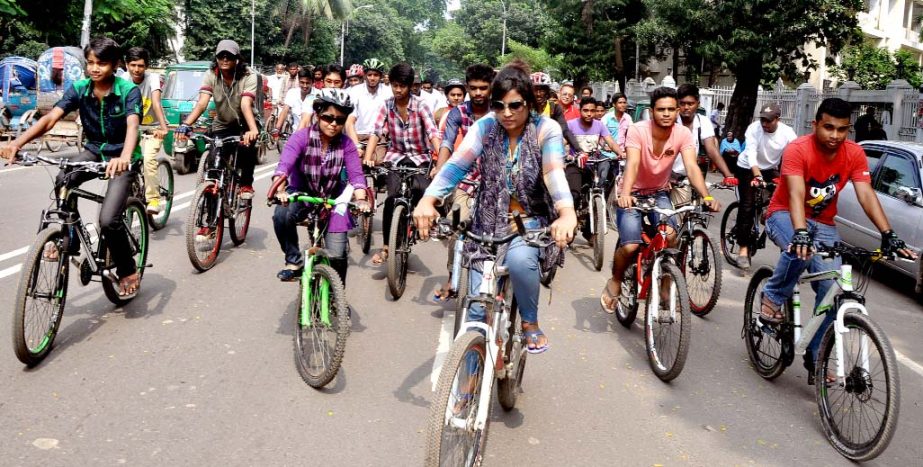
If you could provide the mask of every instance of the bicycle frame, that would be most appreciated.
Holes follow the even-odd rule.
[[[320,248],[320,243],[325,229],[321,229],[319,220],[315,219],[313,223],[313,236],[314,242],[312,246],[304,251],[305,264],[301,277],[302,291],[302,305],[299,311],[299,321],[302,326],[311,327],[310,312],[310,307],[314,300],[312,287],[308,286],[310,282],[315,264],[329,264],[329,260],[325,256],[317,255],[316,251]],[[330,284],[326,281],[322,281],[320,285],[321,304],[320,317],[322,323],[326,326],[331,326],[329,303]],[[335,204],[337,200],[314,197],[299,197],[298,201],[313,204],[324,204],[331,205]]]
[[[583,189],[586,190],[588,187],[587,196],[587,202],[586,207],[590,225],[590,232],[596,235],[595,226],[595,217],[593,208],[594,201],[597,197],[602,199],[605,207],[606,202],[599,175],[596,165],[601,162],[609,161],[611,159],[605,158],[592,158],[587,160],[585,170],[590,170],[592,174],[592,181],[590,185],[584,185]],[[601,213],[603,217],[603,235],[608,234],[608,219],[606,209]]]

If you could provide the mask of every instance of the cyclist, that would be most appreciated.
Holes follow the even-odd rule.
[[[622,184],[619,188],[618,207],[616,211],[619,236],[618,245],[613,257],[612,276],[607,282],[601,297],[601,305],[607,313],[614,313],[619,300],[624,273],[642,244],[642,214],[634,210],[629,210],[634,204],[636,196],[654,197],[659,208],[672,209],[669,197],[671,170],[676,159],[680,159],[688,173],[692,185],[703,197],[704,204],[716,212],[721,205],[708,192],[704,177],[697,164],[694,137],[686,126],[676,124],[679,107],[676,89],[661,86],[652,91],[650,103],[652,119],[639,122],[629,127],[626,145],[627,161]],[[671,244],[675,244],[677,221],[671,218],[668,234]]]
[[[364,86],[357,86],[349,89],[351,100],[355,110],[348,117],[345,132],[353,141],[357,147],[361,147],[360,143],[366,143],[375,129],[375,120],[380,109],[391,96],[391,91],[383,86],[381,82],[385,67],[384,63],[374,58],[364,60],[364,65],[366,78]],[[376,162],[380,163],[384,157],[385,151],[383,147],[375,149]]]
[[[505,235],[512,229],[507,214],[516,211],[523,213],[527,229],[549,226],[557,247],[563,248],[571,240],[577,222],[564,173],[564,155],[560,126],[549,118],[533,112],[536,104],[529,75],[522,62],[514,62],[501,70],[493,82],[491,92],[491,107],[493,111],[473,124],[460,147],[442,168],[414,212],[415,221],[422,238],[427,237],[432,223],[438,215],[435,205],[452,191],[469,171],[479,166],[483,182],[477,196],[477,208],[472,215],[473,230],[479,234]],[[548,338],[539,327],[538,312],[540,251],[517,238],[510,243],[505,258],[522,318],[522,328],[529,353],[541,353],[548,349]],[[476,295],[481,285],[483,253],[472,243],[465,247],[471,263],[469,294]],[[471,308],[471,319],[484,320],[483,309]]]
[[[300,192],[313,196],[331,198],[342,196],[354,197],[362,210],[369,210],[366,198],[365,184],[359,152],[353,141],[342,133],[348,116],[353,108],[349,95],[344,90],[324,89],[312,103],[318,121],[307,128],[299,130],[292,135],[282,152],[273,180],[279,177],[287,177],[279,185],[275,196],[284,203],[276,207],[273,217],[273,223],[276,236],[285,255],[285,266],[276,276],[284,282],[299,279],[303,268],[304,258],[298,241],[297,224],[306,218],[314,206],[301,203],[287,203],[289,193]],[[324,238],[324,248],[332,266],[345,285],[347,268],[347,232],[353,227],[351,218],[347,212],[333,211],[330,216]],[[345,169],[347,176],[345,181],[341,175]]]
[[[600,121],[601,121],[606,112],[606,102],[597,100],[596,104],[596,108],[594,114],[594,119]]]
[[[740,201],[737,216],[737,240],[740,247],[737,260],[740,267],[745,272],[750,270],[750,260],[749,249],[755,239],[751,238],[755,207],[754,204],[756,192],[765,184],[764,180],[772,181],[779,177],[778,169],[785,147],[797,138],[794,130],[780,121],[781,109],[778,104],[770,103],[761,110],[759,121],[751,123],[746,130],[745,137],[748,144],[737,160],[737,175],[740,182],[739,189]]]
[[[593,90],[590,86],[585,86],[581,88],[580,95],[580,101],[581,101],[585,98],[592,98],[593,96]]]
[[[473,64],[466,69],[466,86],[470,100],[462,103],[447,113],[444,126],[440,125],[440,135],[441,143],[438,160],[434,171],[438,172],[452,154],[458,148],[474,122],[478,120],[490,111],[490,85],[497,74],[492,67],[484,64]],[[458,207],[461,221],[468,221],[473,201],[480,179],[478,171],[475,167],[457,186],[445,203],[450,206],[449,213]],[[452,297],[450,276],[440,290],[434,293],[434,300],[440,303]],[[454,263],[454,239],[448,245],[448,270],[451,275]]]
[[[602,121],[605,126],[609,129],[610,133],[616,141],[616,146],[608,148],[602,152],[609,157],[623,159],[625,155],[624,150],[625,139],[628,129],[633,122],[631,117],[627,112],[628,103],[626,97],[622,94],[616,94],[613,100],[614,104],[612,109],[603,116]]]
[[[298,88],[298,80],[299,64],[292,62],[287,65],[287,75],[281,78],[280,92],[279,99],[283,100],[290,90]]]
[[[575,101],[575,89],[573,83],[569,82],[566,82],[562,84],[558,93],[559,98],[558,103],[564,111],[564,116],[567,121],[580,118],[580,111]]]
[[[121,60],[121,47],[111,38],[93,38],[84,49],[87,78],[73,83],[50,112],[27,129],[24,133],[0,150],[0,157],[12,160],[24,145],[48,132],[68,113],[78,110],[85,137],[84,151],[69,160],[76,162],[91,161],[109,161],[105,172],[109,178],[107,190],[99,212],[99,227],[114,261],[121,295],[126,296],[136,293],[141,283],[131,251],[130,240],[121,220],[125,208],[133,178],[130,172],[130,162],[140,160],[142,155],[137,145],[139,138],[138,128],[142,112],[141,91],[130,81],[116,76],[115,72]],[[96,177],[85,173],[70,177],[63,171],[57,175],[56,186],[75,186]]]
[[[284,98],[281,90],[286,76],[286,66],[282,63],[277,63],[274,68],[275,74],[270,76],[265,80],[270,89],[272,104],[277,105],[281,103]]]
[[[318,90],[325,88],[324,81],[325,71],[324,66],[320,65],[316,65],[313,70],[314,76],[314,88]]]
[[[336,64],[330,64],[324,68],[323,87],[326,88],[331,88],[340,89],[344,87],[344,82],[345,74],[342,67]]]
[[[298,72],[299,82],[299,87],[294,89],[289,90],[284,99],[283,104],[274,128],[271,129],[271,133],[274,138],[278,138],[283,127],[290,115],[292,119],[292,125],[293,131],[310,126],[311,122],[312,108],[311,104],[316,97],[313,86],[313,73],[307,70],[303,70]]]
[[[419,97],[412,95],[410,91],[415,75],[413,68],[408,63],[399,63],[391,68],[389,75],[393,95],[380,109],[375,122],[375,131],[369,138],[364,159],[365,164],[372,166],[376,165],[374,154],[379,138],[389,137],[389,143],[384,162],[395,166],[421,167],[431,162],[430,149],[438,147],[438,132],[431,111]],[[376,265],[384,263],[387,259],[390,227],[394,206],[394,197],[400,188],[401,179],[398,174],[389,173],[387,177],[387,196],[384,207],[382,220],[384,236],[383,248],[373,256],[372,261]],[[427,175],[417,175],[412,180],[414,205],[430,182]]]
[[[133,83],[140,89],[142,101],[142,112],[141,125],[158,127],[152,132],[152,137],[142,139],[140,143],[144,164],[143,173],[145,181],[145,197],[147,201],[147,212],[151,214],[157,214],[161,212],[159,179],[157,174],[158,166],[157,156],[160,150],[163,138],[168,132],[167,122],[161,102],[161,83],[159,74],[148,72],[149,60],[149,53],[143,48],[135,47],[128,50],[126,57],[128,75]]]
[[[434,88],[434,84],[431,78],[427,77],[422,80],[421,86],[421,90],[417,95],[422,98],[427,105],[434,114],[440,110],[448,106],[446,96],[438,90]]]
[[[364,78],[365,72],[362,65],[356,64],[351,65],[346,74],[347,80],[347,89],[357,85],[361,84]]]
[[[828,98],[821,102],[813,123],[814,133],[797,138],[785,148],[781,168],[781,181],[770,202],[766,224],[769,237],[783,250],[773,274],[762,290],[760,321],[774,325],[784,320],[781,305],[791,297],[800,275],[806,270],[812,273],[840,268],[840,258],[830,262],[811,255],[817,245],[830,245],[840,240],[833,220],[837,211],[838,196],[848,181],[852,181],[857,199],[872,223],[881,233],[881,251],[886,254],[896,253],[909,259],[915,256],[891,228],[872,185],[867,158],[861,146],[848,140],[852,108],[849,103],[839,98]],[[836,316],[837,310],[832,307],[826,310],[815,309],[815,314],[826,311],[825,321],[809,346],[810,353],[804,355],[804,366],[809,372],[809,383],[813,383],[814,363],[821,337]],[[833,284],[831,280],[811,283],[816,295],[815,303],[819,303]]]
[[[455,79],[451,79],[446,83],[445,91],[448,107],[444,107],[435,112],[434,117],[437,122],[439,122],[440,134],[444,128],[446,119],[449,111],[461,104],[464,100],[466,92],[465,84],[461,80]]]
[[[259,134],[259,129],[256,122],[255,100],[258,87],[256,74],[252,73],[240,57],[240,48],[234,40],[221,40],[216,48],[216,57],[199,90],[199,97],[195,106],[176,131],[177,139],[184,142],[192,131],[191,127],[206,109],[210,100],[214,100],[216,112],[210,131],[214,137],[242,136],[242,141],[237,153],[237,167],[241,170],[240,185],[240,199],[249,200],[253,197],[253,176],[256,160],[256,148],[254,144]],[[214,233],[204,226],[197,235],[208,236]]]
[[[551,100],[553,93],[552,89],[553,85],[550,78],[546,73],[540,72],[535,72],[530,75],[533,85],[536,102],[536,112],[544,116],[549,117],[557,122],[561,126],[565,142],[571,147],[578,147],[579,145],[575,137],[568,127],[564,109],[556,102]]]

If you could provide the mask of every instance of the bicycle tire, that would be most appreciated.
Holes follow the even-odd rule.
[[[207,162],[211,151],[207,149],[201,155],[199,159],[196,171],[196,185],[201,185],[205,180],[205,173]]]
[[[144,204],[138,198],[129,198],[123,213],[123,221],[131,238],[129,239],[139,278],[139,285],[143,278],[144,272],[146,268],[149,239],[149,231],[148,216]],[[128,296],[121,296],[119,284],[112,282],[108,277],[103,276],[101,282],[105,296],[112,303],[117,306],[122,306],[130,302],[137,294],[132,294]],[[108,251],[106,255],[112,255]]]
[[[606,213],[605,203],[601,195],[593,197],[594,223],[593,264],[596,271],[601,271],[604,262],[605,250],[605,211]]]
[[[639,306],[636,295],[635,274],[636,266],[631,264],[624,272],[621,288],[621,295],[617,299],[621,304],[617,304],[614,314],[618,322],[625,328],[630,328],[634,322],[636,318]]]
[[[335,378],[341,366],[350,329],[345,290],[339,276],[329,265],[315,263],[310,278],[306,281],[302,278],[298,302],[299,306],[295,314],[294,355],[297,369],[304,382],[314,388],[322,388]],[[300,321],[300,311],[303,305],[304,287],[320,286],[325,280],[329,285],[330,328],[320,321],[319,310],[312,306],[310,312],[311,326],[305,328]],[[332,346],[329,362],[325,362],[321,371],[313,371],[312,359],[317,353],[318,345],[306,342],[306,337],[318,337],[317,331],[331,329],[336,336]],[[319,289],[314,291],[313,297],[321,297]],[[325,335],[320,344],[328,343]],[[321,305],[319,299],[310,305]],[[304,336],[307,330],[309,336]],[[310,339],[313,343],[317,339]]]
[[[497,393],[499,405],[506,411],[514,409],[521,390],[521,385],[528,354],[522,328],[521,317],[515,297],[511,297],[510,302],[508,338],[506,343],[504,364],[512,364],[511,371],[506,377],[497,380]],[[509,295],[503,296],[512,296],[512,288],[507,286]]]
[[[648,298],[645,320],[645,339],[648,350],[648,360],[651,368],[655,375],[664,382],[668,382],[679,376],[683,369],[688,353],[691,335],[691,312],[684,278],[679,267],[665,259],[661,264],[662,273],[659,279],[669,278],[675,285],[670,288],[676,291],[677,297],[673,301],[678,308],[674,314],[680,318],[679,329],[679,337],[674,356],[668,359],[670,354],[662,343],[658,343],[658,339],[654,334],[662,334],[659,329],[654,330],[654,316],[659,315],[658,310],[652,310],[650,305],[654,302]],[[653,282],[648,294],[659,293]],[[675,322],[668,322],[671,335],[674,328]]]
[[[221,206],[221,200],[214,182],[200,184],[193,197],[190,211],[186,221],[185,229],[187,253],[192,264],[198,271],[203,272],[207,271],[215,265],[220,251],[224,225],[223,210]],[[204,225],[214,225],[215,231],[205,242],[197,242],[197,232]],[[204,253],[201,257],[198,253]],[[212,242],[211,246],[207,247]]]
[[[683,241],[681,247],[682,258],[681,267],[685,277],[690,299],[690,309],[693,314],[699,317],[704,317],[712,311],[720,297],[723,271],[721,256],[718,253],[713,241],[707,231],[696,225],[691,234],[691,241]],[[692,289],[697,289],[696,285],[702,285],[703,294],[694,294]],[[701,251],[697,254],[697,245]]]
[[[489,363],[486,358],[486,343],[483,335],[476,331],[469,331],[459,337],[452,346],[440,373],[434,398],[431,404],[426,436],[426,449],[424,465],[428,467],[438,467],[450,465],[480,466],[482,462],[490,423],[490,411],[482,431],[459,429],[460,434],[468,439],[470,447],[463,448],[459,454],[449,450],[452,447],[446,438],[451,436],[454,429],[447,419],[448,413],[463,411],[468,414],[465,418],[469,420],[466,425],[472,423],[479,407],[481,390],[486,386],[490,390],[491,382],[483,381],[484,368]],[[463,376],[458,386],[472,387],[471,392],[464,393],[468,402],[459,399],[453,394],[458,376]],[[472,376],[476,376],[472,383],[468,382]],[[478,356],[480,365],[473,361]],[[458,373],[467,373],[467,378]],[[493,408],[488,404],[489,411]]]
[[[244,200],[240,197],[239,188],[239,184],[235,189],[236,192],[233,200],[236,205],[234,208],[233,216],[228,217],[228,228],[231,240],[235,246],[239,246],[245,242],[249,227],[252,211],[252,202],[249,200]]]
[[[462,266],[460,269],[460,273],[458,289],[456,293],[456,308],[454,320],[453,338],[457,336],[462,326],[464,312],[464,308],[469,289],[469,268]]]
[[[406,209],[405,205],[398,205],[394,207],[389,235],[389,241],[390,253],[387,259],[387,279],[389,291],[394,300],[400,299],[405,290],[406,286],[407,265],[409,253],[405,251],[409,248],[407,235],[408,235],[408,217],[405,213]]]
[[[63,226],[50,226],[39,232],[24,261],[16,294],[12,319],[12,337],[14,352],[18,360],[29,367],[33,367],[41,362],[50,352],[62,318],[66,300],[69,273],[67,249],[69,240],[63,233]],[[37,319],[29,319],[35,308],[28,306],[36,285],[40,281],[43,263],[47,263],[52,275],[47,280],[41,281],[49,285],[47,294],[51,300],[45,300],[49,306]],[[56,265],[43,260],[45,249],[49,243],[57,250],[59,257]],[[47,322],[46,328],[34,336],[28,335],[29,325],[38,321]]]
[[[773,275],[773,269],[767,266],[762,266],[754,272],[748,286],[745,298],[742,336],[745,341],[749,358],[754,368],[761,377],[771,381],[779,376],[787,369],[783,357],[783,345],[781,340],[787,338],[780,333],[774,331],[775,336],[763,332],[764,326],[759,320],[761,304],[761,292],[766,282]]]
[[[151,228],[155,231],[163,229],[165,227],[170,215],[173,206],[174,190],[175,189],[173,171],[169,163],[164,160],[160,160],[157,167],[157,171],[159,183],[159,187],[161,210],[158,214],[149,216],[150,224]]]
[[[900,381],[895,354],[888,338],[879,325],[866,315],[851,311],[844,315],[844,325],[850,332],[840,336],[847,341],[864,340],[870,344],[866,352],[873,346],[881,358],[881,383],[875,384],[873,378],[874,366],[870,365],[872,372],[862,368],[858,363],[861,357],[857,355],[845,358],[854,367],[846,369],[846,387],[840,388],[838,383],[825,383],[828,371],[835,372],[835,366],[831,366],[831,360],[836,358],[834,354],[835,332],[833,325],[828,327],[821,342],[818,361],[815,365],[815,390],[819,412],[826,437],[833,447],[844,457],[857,462],[864,462],[878,457],[888,446],[896,430],[900,408]],[[875,423],[871,418],[881,413],[881,420],[870,439],[864,442],[844,438],[844,428],[871,425]],[[864,406],[884,398],[884,408],[858,415],[862,422],[849,423],[842,419],[837,423],[837,412],[843,412],[846,417],[863,411]],[[842,410],[838,410],[830,403],[844,400]],[[848,353],[848,342],[843,342],[844,355]],[[842,396],[830,395],[834,392],[839,392]],[[861,353],[861,344],[857,351]]]
[[[720,240],[722,253],[727,263],[737,268],[740,267],[737,261],[737,255],[739,251],[739,246],[737,242],[736,223],[737,225],[737,210],[740,204],[737,200],[728,205],[722,218],[720,229]]]

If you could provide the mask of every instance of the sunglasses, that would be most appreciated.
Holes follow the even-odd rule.
[[[491,109],[495,112],[499,112],[504,111],[508,109],[513,112],[517,112],[521,110],[526,106],[525,102],[521,100],[518,100],[507,103],[502,102],[504,101],[491,101]]]
[[[340,126],[344,126],[347,120],[347,117],[337,117],[333,115],[327,114],[321,114],[318,118],[322,121],[328,124],[333,124],[335,123]]]
[[[222,60],[236,60],[236,56],[232,54],[228,53],[222,53],[217,55],[217,59]]]

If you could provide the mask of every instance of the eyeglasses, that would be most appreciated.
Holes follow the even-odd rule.
[[[491,109],[495,112],[500,112],[504,111],[508,109],[513,112],[517,112],[521,110],[525,107],[525,102],[521,100],[518,100],[507,103],[502,102],[504,101],[491,101]]]
[[[222,53],[217,55],[217,59],[220,60],[236,60],[236,56],[232,54],[226,52],[222,52]]]
[[[328,124],[332,124],[336,123],[339,126],[344,126],[347,120],[347,117],[337,117],[333,115],[327,114],[321,114],[318,118],[322,121]]]

